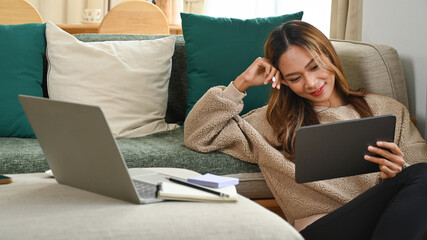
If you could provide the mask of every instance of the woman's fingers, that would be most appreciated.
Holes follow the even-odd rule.
[[[269,79],[269,74],[270,76],[273,66],[265,59],[264,58],[262,63],[264,67],[264,77],[265,79]]]
[[[280,72],[266,59],[260,58],[258,63],[260,68],[261,67],[262,67],[264,71],[264,85],[271,83],[273,88],[277,88],[279,89],[280,84],[279,84],[281,81],[280,76]]]
[[[404,154],[403,153],[397,145],[393,142],[378,141],[377,144],[380,147],[388,149],[393,153],[395,154],[403,157]]]
[[[368,148],[369,151],[377,154],[402,167],[405,163],[404,158],[403,159],[404,155],[403,153],[397,145],[393,142],[386,142],[380,141],[376,144],[380,147],[370,146]]]
[[[274,83],[273,80],[274,76],[277,81],[281,81],[279,77],[280,75],[279,71],[266,59],[258,57],[248,68],[233,81],[234,86],[241,92],[245,92],[249,88],[255,86],[259,86],[263,84],[265,85],[271,83],[273,87],[279,88],[280,84]]]
[[[272,87],[275,88],[277,84],[277,80],[275,76],[278,71],[274,68],[275,69],[271,69],[270,73],[268,75],[266,81],[267,79],[267,81],[272,83]]]
[[[280,89],[280,85],[284,82],[282,81],[280,72],[272,65],[268,59],[263,58],[259,57],[250,65],[246,71],[242,73],[239,77],[244,79],[248,82],[252,82],[248,86],[254,86],[262,84],[266,85],[271,83],[273,88]]]
[[[365,155],[365,159],[372,162],[379,164],[379,167],[381,171],[380,175],[382,179],[391,178],[395,176],[402,171],[403,167],[405,163],[404,158],[404,154],[395,143],[391,142],[383,142],[381,141],[376,143],[380,147],[369,146],[367,150],[380,156],[373,156]]]
[[[399,173],[401,172],[402,168],[388,160],[383,158],[373,157],[374,156],[365,155],[364,158],[369,161],[375,163],[377,163],[381,172],[380,175],[382,179],[384,179],[391,178],[395,176]]]
[[[276,85],[272,87],[277,87],[275,88],[280,89],[281,83],[282,82],[281,75],[279,71],[276,71],[276,73],[273,80],[275,81],[273,81],[275,84]]]
[[[380,175],[382,179],[386,179],[391,178],[396,176],[399,172],[395,171],[394,171],[390,169],[386,166],[382,165],[381,167],[380,165],[380,171],[381,169]]]

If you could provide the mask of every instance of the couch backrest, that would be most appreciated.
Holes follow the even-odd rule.
[[[395,49],[385,45],[371,44],[356,42],[333,40],[332,42],[343,64],[344,73],[351,88],[356,89],[360,87],[365,87],[368,91],[388,96],[396,99],[408,107],[408,100],[403,72],[398,54]],[[166,122],[183,123],[185,116],[186,109],[188,88],[187,75],[187,63],[185,53],[185,42],[182,35],[176,35],[175,51],[172,61],[172,70],[169,88],[168,106],[166,116]],[[104,41],[144,40],[154,39],[164,37],[164,35],[132,35],[100,34],[80,34],[75,36],[80,40],[85,42]]]
[[[359,42],[336,40],[332,40],[332,42],[342,63],[347,82],[352,89],[357,89],[361,87],[366,88],[367,91],[391,97],[397,100],[408,107],[408,100],[406,86],[403,71],[398,53],[394,48],[385,45],[375,44],[370,44]]]

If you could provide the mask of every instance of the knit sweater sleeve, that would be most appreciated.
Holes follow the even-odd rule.
[[[396,123],[395,142],[399,147],[404,154],[405,161],[410,165],[422,162],[427,162],[427,145],[425,141],[421,136],[419,132],[410,119],[410,114],[407,108],[402,104],[394,99],[387,97],[374,94],[369,94],[366,98],[369,104],[375,115],[392,114],[396,115]]]
[[[400,130],[399,131],[395,140],[400,148],[404,154],[405,161],[410,165],[422,162],[427,162],[427,145],[425,141],[421,136],[419,132],[410,119],[410,114],[406,107],[405,108],[402,104],[401,109],[401,121],[396,123],[401,125],[396,127]]]
[[[258,155],[256,153],[258,146],[268,144],[260,133],[251,125],[250,121],[255,121],[260,110],[254,110],[247,118],[249,121],[239,116],[243,108],[243,99],[247,94],[239,92],[231,82],[228,87],[219,86],[211,88],[204,95],[195,105],[186,118],[184,125],[184,140],[187,147],[196,151],[205,152],[219,151],[248,162],[254,163],[258,163]]]

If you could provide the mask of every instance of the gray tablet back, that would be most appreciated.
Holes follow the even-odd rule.
[[[346,121],[307,126],[299,128],[296,132],[295,153],[295,165],[296,169],[295,178],[297,183],[302,183],[368,173],[379,171],[378,165],[364,159],[364,154],[375,155],[367,150],[368,145],[376,146],[376,142],[380,140],[390,142],[394,142],[395,124],[396,120],[394,115],[384,115]]]

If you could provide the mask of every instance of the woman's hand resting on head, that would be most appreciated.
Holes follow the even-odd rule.
[[[282,80],[280,72],[270,63],[270,61],[264,58],[258,57],[244,72],[235,79],[233,83],[236,88],[241,92],[245,92],[249,88],[255,86],[265,85],[272,82],[272,87],[275,88],[280,89],[280,87]]]
[[[392,178],[402,171],[405,164],[404,155],[397,145],[393,142],[388,142],[380,141],[376,143],[378,147],[372,146],[368,146],[368,151],[380,155],[380,157],[369,156],[367,155],[364,156],[365,160],[371,161],[371,162],[379,164],[380,172],[380,176],[382,180]]]

